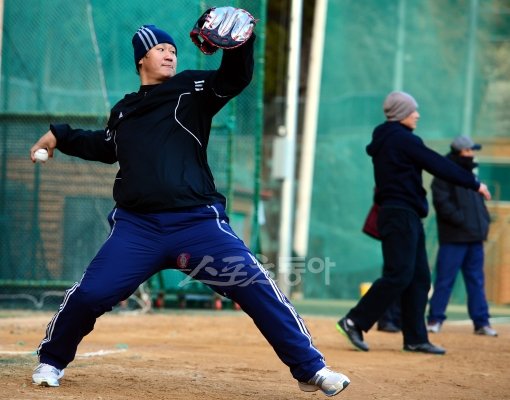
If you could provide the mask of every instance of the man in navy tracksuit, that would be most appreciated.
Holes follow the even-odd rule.
[[[40,385],[57,386],[65,368],[74,358],[80,341],[93,330],[96,319],[133,293],[139,285],[164,268],[177,268],[192,277],[206,283],[215,291],[233,300],[250,316],[280,358],[287,365],[302,391],[322,390],[328,397],[337,394],[349,384],[348,378],[326,368],[323,356],[312,344],[311,336],[299,315],[246,246],[231,228],[225,210],[225,197],[216,191],[206,153],[213,116],[231,99],[240,93],[252,80],[254,35],[239,47],[224,51],[218,70],[177,72],[177,46],[171,36],[153,25],[145,25],[136,32],[132,40],[136,66],[142,82],[139,91],[126,96],[113,107],[105,130],[93,131],[74,129],[67,125],[55,125],[30,149],[33,162],[36,149],[47,148],[51,158],[55,147],[66,154],[88,160],[120,164],[113,190],[116,206],[108,217],[111,227],[110,235],[86,270],[81,280],[68,290],[58,311],[50,322],[38,351],[40,362],[33,375],[33,382]]]
[[[437,177],[483,194],[487,198],[491,198],[486,185],[477,181],[471,172],[465,170],[449,160],[425,146],[423,142],[413,131],[416,127],[419,116],[415,99],[405,92],[391,92],[385,100],[383,106],[387,121],[374,129],[371,142],[367,147],[367,152],[372,158],[376,188],[375,201],[380,207],[378,218],[378,228],[381,239],[384,263],[382,276],[372,284],[369,290],[347,314],[338,321],[337,328],[358,350],[369,351],[369,346],[364,342],[362,331],[367,332],[384,313],[386,309],[399,298],[401,302],[401,319],[404,347],[405,351],[435,354],[444,354],[445,350],[429,342],[425,321],[425,312],[431,280],[426,251],[424,230],[421,219],[427,217],[428,207],[425,190],[422,184],[422,169]]]

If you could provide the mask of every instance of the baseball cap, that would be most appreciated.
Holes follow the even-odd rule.
[[[451,144],[451,148],[457,151],[460,151],[464,149],[480,150],[482,147],[482,145],[474,143],[472,139],[469,137],[464,135],[460,135],[455,138]]]

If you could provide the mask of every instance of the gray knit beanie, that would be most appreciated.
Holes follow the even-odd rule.
[[[388,121],[400,121],[406,118],[418,108],[418,105],[416,101],[410,94],[400,91],[394,91],[389,94],[384,101],[383,106],[384,112],[386,116]]]

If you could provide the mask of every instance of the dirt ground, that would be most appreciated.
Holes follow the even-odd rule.
[[[286,399],[293,400],[326,398],[321,392],[307,393],[300,391],[285,365],[281,363],[249,318],[240,311],[176,311],[141,315],[127,314],[110,314],[99,318],[94,331],[80,345],[77,359],[66,369],[59,388],[38,387],[31,384],[31,372],[37,362],[34,351],[43,335],[52,313],[9,313],[0,318],[0,399],[19,400],[51,399],[56,400],[85,399],[89,400],[152,399],[192,400],[197,399]],[[447,356],[402,353],[401,335],[371,331],[365,336],[372,349],[369,353],[356,352],[334,328],[336,318],[304,316],[317,347],[322,351],[329,366],[349,376],[352,384],[335,399],[410,399],[414,400],[477,399],[510,399],[510,323],[493,324],[500,334],[497,338],[475,336],[469,324],[445,324],[442,332],[431,337],[433,343],[447,347]]]

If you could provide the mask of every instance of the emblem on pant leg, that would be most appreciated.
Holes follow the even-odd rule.
[[[180,268],[187,268],[189,261],[191,257],[189,253],[181,253],[177,258],[177,267]]]

